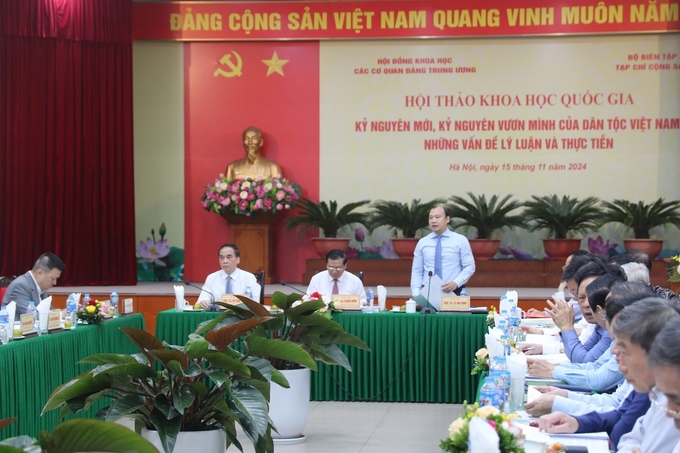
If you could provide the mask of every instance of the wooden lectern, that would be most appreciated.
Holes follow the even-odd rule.
[[[231,229],[232,242],[236,244],[242,252],[239,268],[255,274],[265,270],[265,284],[270,284],[276,280],[274,276],[274,232],[273,225],[277,216],[273,213],[261,213],[251,216],[238,215],[227,213],[222,215],[228,223]]]

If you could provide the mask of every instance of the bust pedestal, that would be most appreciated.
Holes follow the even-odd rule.
[[[239,267],[254,274],[265,271],[265,284],[270,284],[275,281],[273,257],[274,253],[274,235],[273,225],[276,219],[276,213],[262,213],[252,216],[237,215],[228,213],[221,216],[230,224],[232,241],[243,251]]]

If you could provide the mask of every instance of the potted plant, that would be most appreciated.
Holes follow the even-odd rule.
[[[86,409],[102,398],[111,398],[111,404],[98,413],[108,421],[114,421],[124,416],[131,417],[143,425],[142,435],[165,453],[195,451],[196,445],[201,445],[201,450],[223,453],[229,442],[241,447],[236,434],[235,424],[240,424],[247,437],[254,443],[256,453],[273,452],[270,421],[267,415],[270,379],[286,387],[287,381],[268,361],[257,357],[254,351],[265,351],[269,357],[284,358],[290,362],[310,366],[315,365],[308,353],[292,342],[277,344],[275,350],[269,350],[260,337],[248,337],[240,338],[255,328],[268,322],[278,322],[270,316],[242,319],[232,316],[231,322],[208,332],[204,337],[193,335],[182,347],[166,345],[144,330],[123,327],[122,332],[140,349],[140,354],[97,354],[84,359],[79,362],[97,366],[57,388],[48,399],[42,413],[61,407],[60,416]],[[238,350],[250,351],[246,355]],[[238,348],[231,348],[236,341]]]
[[[317,369],[315,359],[330,365],[339,365],[351,371],[351,366],[345,354],[337,345],[351,346],[366,350],[371,350],[361,339],[345,331],[340,324],[330,319],[330,301],[324,302],[323,296],[316,294],[302,298],[299,294],[286,295],[277,291],[272,296],[272,304],[277,310],[270,314],[267,308],[243,296],[237,296],[244,304],[236,306],[218,303],[230,310],[199,326],[195,332],[199,334],[235,320],[256,320],[264,318],[268,320],[245,337],[247,346],[246,352],[265,359],[275,369],[271,371],[273,383],[280,384],[273,377],[281,374],[290,385],[289,389],[272,384],[269,415],[276,429],[272,434],[275,440],[279,439],[285,443],[304,442],[303,430],[307,420],[310,392],[310,372]],[[293,360],[277,351],[287,344],[295,346],[304,351],[309,361]]]
[[[57,426],[51,434],[43,430],[40,434],[40,440],[24,435],[0,441],[0,453],[52,453],[101,452],[124,453],[157,453],[157,449],[148,441],[129,429],[114,423],[89,419],[73,419],[65,422]],[[0,429],[12,422],[14,418],[0,420]]]
[[[645,203],[641,200],[636,203],[625,200],[617,199],[612,202],[604,202],[605,211],[603,216],[606,222],[619,222],[632,229],[635,239],[624,239],[625,250],[644,250],[653,261],[660,253],[663,245],[663,239],[650,239],[650,230],[655,227],[668,224],[673,224],[680,229],[680,201],[666,201],[662,197],[652,203]]]
[[[338,230],[342,227],[354,223],[365,224],[365,214],[352,211],[369,203],[369,199],[346,204],[339,209],[336,201],[330,201],[327,205],[325,201],[316,202],[302,198],[298,202],[299,213],[295,216],[288,218],[286,230],[289,231],[295,228],[300,228],[303,233],[308,228],[319,228],[324,237],[312,238],[315,250],[320,257],[324,258],[329,251],[335,249],[348,250],[349,238],[337,238]]]
[[[509,214],[522,206],[521,202],[512,199],[512,194],[506,196],[499,201],[498,195],[492,195],[487,204],[486,195],[476,196],[468,191],[469,200],[459,196],[452,196],[449,200],[454,203],[448,206],[448,210],[452,219],[456,218],[463,220],[456,227],[464,226],[477,228],[477,238],[469,240],[473,255],[476,260],[491,260],[500,248],[500,239],[492,239],[493,234],[504,227],[511,228],[524,225],[524,219],[517,215]]]
[[[416,235],[418,231],[429,226],[429,212],[435,205],[443,203],[443,199],[436,199],[423,203],[418,199],[413,199],[411,204],[394,201],[386,201],[380,200],[373,203],[367,215],[366,223],[369,229],[373,230],[381,226],[391,227],[395,236],[392,240],[393,250],[402,259],[412,259],[417,242]],[[401,232],[402,238],[396,237]]]
[[[548,229],[548,238],[543,239],[544,247],[546,253],[550,259],[563,260],[567,258],[571,252],[580,248],[581,239],[568,238],[570,234],[577,232],[584,234],[601,226],[602,222],[602,214],[598,206],[599,200],[595,197],[589,197],[582,200],[566,195],[561,198],[554,194],[543,196],[532,196],[532,200],[524,202],[525,210],[521,213],[526,222],[534,222],[527,225],[530,231]]]

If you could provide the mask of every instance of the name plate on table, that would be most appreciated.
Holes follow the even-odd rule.
[[[60,310],[51,310],[48,314],[48,330],[54,329],[61,328],[61,321]]]
[[[442,296],[441,300],[441,304],[440,311],[470,311],[470,296]]]
[[[125,298],[127,299],[123,299],[121,304],[120,305],[119,310],[121,314],[129,314],[134,313],[134,308],[133,299],[131,298]]]
[[[336,294],[332,295],[332,299],[334,306],[338,309],[357,310],[361,309],[360,299],[360,295],[342,295]]]
[[[238,299],[235,295],[231,294],[223,294],[221,297],[221,302],[227,303],[228,304],[237,305],[242,303],[240,299]]]
[[[22,335],[33,333],[35,329],[35,314],[20,314],[21,329]]]

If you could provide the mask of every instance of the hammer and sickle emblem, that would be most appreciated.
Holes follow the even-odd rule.
[[[231,71],[226,71],[220,68],[216,69],[213,74],[216,78],[219,75],[229,78],[242,75],[241,68],[242,70],[242,60],[240,56],[236,51],[233,51],[229,54],[225,54],[219,61],[220,65],[225,65],[229,67]],[[236,63],[231,61],[231,53],[233,53],[236,59]]]

